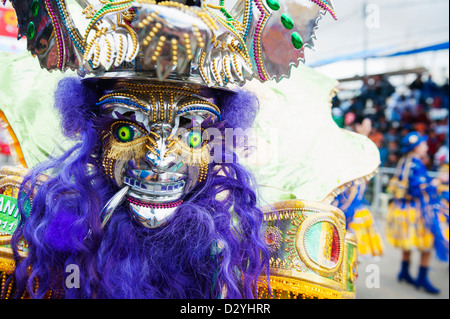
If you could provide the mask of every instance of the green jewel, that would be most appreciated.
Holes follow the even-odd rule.
[[[268,5],[272,10],[277,11],[280,9],[280,5],[278,0],[266,0],[267,5]]]
[[[286,29],[290,30],[294,27],[294,23],[291,17],[286,13],[285,13],[281,15],[281,21],[283,25]]]
[[[35,24],[32,22],[31,21],[28,25],[27,32],[27,38],[30,40],[34,39],[36,30],[35,28]]]
[[[301,35],[297,32],[293,32],[291,36],[291,40],[293,45],[295,49],[301,49],[303,45],[303,41]]]
[[[39,11],[39,0],[33,0],[31,6],[31,12],[34,18],[35,17],[36,17]]]

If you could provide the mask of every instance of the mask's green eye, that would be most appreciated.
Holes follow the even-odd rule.
[[[137,123],[135,124],[129,121],[118,121],[111,124],[110,131],[118,142],[125,143],[130,142],[141,137],[146,134],[144,129]]]
[[[189,146],[192,148],[197,148],[201,146],[202,142],[202,136],[201,132],[195,131],[193,131],[189,133],[188,138]]]
[[[124,142],[128,142],[133,140],[135,136],[134,128],[131,127],[131,125],[125,124],[119,126],[116,132],[116,135],[119,141]]]

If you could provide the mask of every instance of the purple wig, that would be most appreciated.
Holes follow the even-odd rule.
[[[23,221],[13,237],[12,246],[16,247],[22,236],[30,246],[28,256],[19,262],[16,248],[16,297],[20,297],[26,290],[33,298],[42,298],[51,290],[51,297],[85,298],[252,298],[256,296],[256,281],[260,275],[268,276],[268,251],[262,236],[263,226],[263,215],[257,204],[254,181],[250,173],[237,163],[211,163],[206,179],[184,198],[184,202],[165,226],[154,229],[145,228],[133,220],[125,203],[118,207],[105,228],[101,229],[100,211],[117,190],[102,168],[101,117],[95,105],[102,93],[74,78],[68,78],[61,81],[56,93],[56,107],[61,114],[62,130],[69,137],[79,142],[62,156],[41,164],[31,170],[21,187],[21,193],[29,195],[35,190],[31,215],[25,220],[23,207],[27,196],[21,196],[19,203]],[[225,122],[224,127],[239,127],[239,118],[243,119],[243,128],[250,126],[256,112],[257,99],[246,92],[233,96],[220,96]],[[79,267],[80,288],[68,288],[65,282],[67,276],[66,269],[70,264]],[[38,175],[46,173],[52,177],[41,185],[37,185]]]

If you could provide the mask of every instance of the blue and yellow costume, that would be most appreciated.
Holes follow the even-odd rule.
[[[449,182],[448,178],[449,170],[449,163],[445,163],[440,166],[439,171],[442,174],[446,174],[447,178],[445,182],[441,183],[437,186],[437,191],[441,199],[441,204],[442,206],[440,210],[441,214],[439,214],[440,222],[445,224],[445,222],[448,226],[444,228],[444,236],[448,243],[449,237],[449,226],[448,228],[449,222]]]
[[[438,185],[437,190],[443,201],[443,204],[446,209],[447,207],[447,221],[448,219],[449,197],[449,182],[447,178],[447,181]],[[449,163],[445,163],[440,166],[439,171],[440,173],[449,175]]]
[[[397,183],[392,183],[390,189],[394,195],[394,201],[390,204],[387,220],[387,239],[389,243],[395,247],[405,250],[410,250],[415,248],[421,251],[431,250],[435,245],[437,256],[442,260],[447,260],[448,246],[448,238],[441,224],[442,217],[445,212],[443,198],[438,195],[437,188],[431,184],[431,177],[427,174],[427,170],[423,163],[417,158],[410,156],[403,157],[399,164],[400,173],[398,176]]]
[[[366,183],[362,183],[354,186],[337,196],[334,205],[344,211],[346,219],[347,230],[355,234],[357,243],[358,255],[362,257],[373,257],[383,255],[383,251],[384,249],[382,240],[374,219],[368,207],[368,204],[364,197],[366,189]]]
[[[426,137],[420,135],[415,131],[402,138],[402,151],[404,155],[399,161],[395,175],[391,180],[387,191],[393,194],[394,199],[390,205],[387,216],[387,240],[389,244],[404,251],[418,250],[422,252],[429,252],[434,248],[439,259],[444,261],[448,260],[448,225],[445,221],[446,210],[443,198],[439,193],[436,185],[428,174],[427,169],[420,159],[413,151],[419,144],[426,141]],[[419,278],[415,281],[409,276],[407,268],[409,264],[404,262],[399,277],[399,281],[405,280],[419,288],[426,277],[427,269],[420,269]]]

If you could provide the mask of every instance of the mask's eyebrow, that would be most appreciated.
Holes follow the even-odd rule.
[[[202,101],[200,100],[198,101],[190,102],[180,106],[177,112],[177,115],[181,115],[192,112],[201,111],[206,111],[211,113],[217,116],[218,120],[221,121],[221,117],[220,110],[217,106],[212,103],[206,101]]]
[[[143,128],[147,131],[151,130],[150,129],[148,121],[148,114],[139,109],[127,105],[115,103],[116,104],[108,104],[104,106],[105,108],[103,115],[103,118],[107,119],[110,121],[114,121],[119,120],[135,122],[135,123]]]
[[[102,97],[96,105],[99,106],[107,104],[123,104],[129,106],[135,107],[145,111],[145,112],[149,112],[149,110],[146,106],[145,104],[140,101],[134,96],[130,94],[116,93],[112,93],[114,94],[108,94]]]

